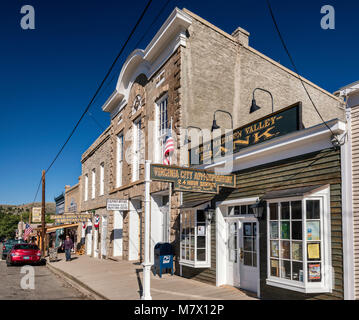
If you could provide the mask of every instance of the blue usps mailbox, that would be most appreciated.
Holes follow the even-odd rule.
[[[154,249],[155,267],[155,274],[159,273],[160,277],[162,277],[162,270],[164,270],[171,269],[171,273],[173,276],[173,249],[170,243],[160,242],[155,245]]]

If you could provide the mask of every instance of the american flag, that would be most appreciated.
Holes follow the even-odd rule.
[[[166,135],[165,142],[164,153],[163,164],[166,165],[170,165],[170,156],[174,151],[175,150],[174,145],[174,139],[172,138],[171,131],[168,131],[170,132]]]
[[[28,224],[26,223],[25,229],[23,237],[24,240],[28,238],[28,237],[31,233],[33,231],[32,227]]]

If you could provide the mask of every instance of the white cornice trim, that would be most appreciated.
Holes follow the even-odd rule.
[[[163,65],[179,46],[186,46],[186,37],[185,33],[192,22],[192,18],[182,10],[175,8],[151,41],[144,50],[140,49],[134,50],[128,57],[122,67],[118,80],[115,91],[105,103],[102,108],[103,111],[112,113],[112,115],[120,110],[119,105],[123,106],[127,104],[129,94],[131,87],[138,75],[145,74],[149,80],[159,68]]]

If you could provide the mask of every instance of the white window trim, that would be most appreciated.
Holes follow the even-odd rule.
[[[123,161],[124,151],[123,153],[124,148],[123,144],[124,142],[124,138],[123,133],[120,133],[117,137],[117,156],[116,175],[116,187],[118,188],[122,186],[123,181],[122,181]]]
[[[91,176],[91,198],[94,199],[95,199],[96,193],[96,169],[92,169]]]
[[[139,146],[141,143],[140,139],[142,138],[142,136],[140,137],[138,131],[140,130],[141,132],[142,128],[142,120],[139,116],[133,123],[133,148],[132,169],[132,182],[139,180],[140,176],[140,168],[141,150]],[[141,127],[139,130],[138,126],[140,122],[141,123]]]
[[[267,258],[267,275],[266,284],[272,286],[304,293],[321,293],[332,292],[333,282],[333,274],[331,256],[330,218],[330,186],[326,188],[307,196],[299,197],[281,198],[279,199],[267,200]],[[303,275],[304,281],[303,283],[296,281],[270,276],[270,243],[269,239],[270,235],[269,224],[269,204],[297,200],[302,200],[302,206],[302,229],[303,267]],[[307,261],[306,218],[306,211],[305,200],[317,199],[321,198],[323,207],[320,215],[321,225],[321,264],[322,282],[308,282],[307,277]]]
[[[180,257],[179,264],[183,266],[186,266],[194,268],[210,268],[211,266],[211,223],[208,222],[207,216],[205,217],[206,221],[206,225],[205,223],[206,229],[206,261],[197,261],[197,210],[205,210],[200,208],[193,209],[196,213],[195,218],[195,234],[194,255],[194,261],[190,260],[182,259],[182,248],[181,244],[182,240],[180,240]],[[180,239],[182,239],[182,229],[180,225]]]
[[[88,201],[88,174],[85,174],[84,179],[85,179],[84,194],[84,201]]]
[[[104,195],[104,167],[105,165],[103,161],[100,165],[100,190],[99,194],[100,196]]]
[[[156,88],[157,88],[165,81],[165,77],[164,77],[156,84]],[[156,78],[157,79],[161,77],[165,72],[165,70],[162,70]]]
[[[168,95],[167,93],[162,97],[156,101],[155,106],[155,126],[154,131],[155,129],[154,135],[153,135],[155,139],[154,144],[155,148],[154,149],[155,153],[154,154],[155,163],[161,163],[162,165],[163,159],[163,151],[159,142],[159,139],[164,136],[165,139],[165,137],[167,133],[164,135],[163,134],[160,138],[159,132],[160,126],[160,106],[163,101],[167,99],[167,103],[166,107],[167,111],[167,126],[168,124]]]

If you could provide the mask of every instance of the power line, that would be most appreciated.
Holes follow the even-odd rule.
[[[168,5],[172,0],[167,0],[151,23],[146,29],[146,30],[142,36],[139,40],[134,47],[134,49],[138,48],[140,44],[148,33],[156,22],[157,22],[159,18],[162,14]],[[111,78],[104,88],[104,90],[106,90],[118,74],[121,68],[121,66],[119,66],[116,71]],[[93,103],[97,102],[99,97],[96,97],[96,99]]]
[[[45,172],[47,173],[51,168],[58,158],[73,135],[82,120],[97,96],[113,69],[116,63],[122,54],[128,43],[132,37],[138,26],[142,20],[149,7],[153,0],[149,0],[140,16],[135,25],[132,29],[127,39],[123,45],[120,51],[111,65],[104,78],[101,82],[92,98],[74,127],[65,142],[61,147],[57,154],[48,167]],[[36,200],[41,184],[42,179],[40,179],[35,195],[32,205],[33,206]]]
[[[46,170],[46,174],[49,171],[62,152],[65,147],[75,132],[77,128],[93,102],[100,91],[111,72],[124,50],[135,31],[142,20],[149,7],[153,0],[149,0],[141,15],[137,21],[126,41],[107,72],[104,78],[101,82],[91,100],[85,109],[83,113],[63,145],[62,146],[49,166]]]
[[[321,119],[322,121],[332,134],[334,138],[340,146],[340,142],[326,122],[323,118],[316,106],[309,93],[306,87],[302,78],[299,74],[298,70],[290,53],[280,31],[273,12],[270,4],[269,0],[266,0],[269,11],[276,30],[283,46],[297,75],[300,80],[303,87],[308,97],[317,113]]]

